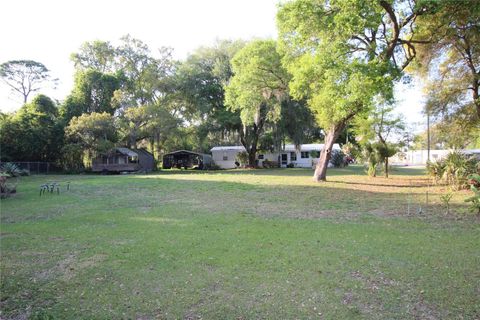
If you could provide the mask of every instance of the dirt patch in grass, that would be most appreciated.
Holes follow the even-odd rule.
[[[355,303],[363,311],[381,308],[382,304],[379,297],[381,291],[391,290],[394,287],[400,286],[399,282],[386,276],[380,271],[375,271],[375,275],[368,275],[364,274],[359,271],[354,271],[350,273],[351,277],[361,282],[370,296],[369,300],[378,302],[374,305],[369,304],[365,310],[363,305],[357,301],[356,297],[350,292],[346,293],[343,298],[342,303],[347,304]],[[423,291],[410,303],[410,307],[407,312],[412,316],[413,319],[418,319],[435,320],[443,318],[434,306],[426,302],[423,296]]]
[[[36,279],[40,280],[55,279],[59,279],[63,281],[69,281],[73,278],[79,273],[85,269],[93,267],[104,260],[107,256],[103,254],[97,254],[90,257],[79,260],[77,254],[68,254],[64,259],[60,261],[54,266],[37,274]]]
[[[396,281],[387,277],[382,273],[377,271],[377,273],[375,277],[363,275],[360,271],[354,271],[349,275],[353,278],[362,282],[367,289],[372,292],[376,292],[380,289],[386,288],[397,285]]]
[[[442,318],[436,309],[436,308],[429,304],[425,302],[422,296],[420,296],[417,301],[413,306],[413,307],[410,311],[410,313],[414,319],[431,320],[435,320],[442,319]]]

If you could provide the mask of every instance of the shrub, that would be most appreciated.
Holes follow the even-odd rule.
[[[443,160],[438,160],[440,161],[432,162],[428,162],[426,167],[427,173],[428,175],[434,179],[435,183],[439,183],[441,180],[443,176],[445,169],[445,164]]]
[[[366,162],[367,166],[367,174],[371,177],[376,177],[378,163],[380,162],[380,158],[378,153],[372,144],[369,143],[364,146],[362,159]]]
[[[0,170],[2,172],[10,177],[17,177],[21,175],[23,170],[18,167],[15,163],[8,162],[1,165]]]
[[[443,182],[451,186],[456,190],[468,187],[468,177],[473,174],[478,173],[478,161],[473,157],[467,156],[457,151],[452,151],[445,158],[436,162],[430,163],[427,164],[427,173],[432,177],[433,177],[436,183]]]
[[[0,198],[5,198],[10,196],[11,194],[16,193],[16,189],[18,182],[19,171],[17,171],[18,168],[19,167],[13,164],[8,164],[6,163],[1,166],[0,175]]]
[[[289,163],[289,165],[288,163],[286,167],[289,168],[294,168],[295,164],[294,166],[294,163]]]
[[[30,175],[30,171],[27,169],[20,169],[20,176],[28,176]]]
[[[362,157],[362,151],[360,147],[350,142],[348,143],[347,143],[342,146],[342,150],[345,154],[346,155],[351,157],[355,159],[358,159]]]
[[[339,150],[333,150],[332,153],[330,160],[330,162],[333,166],[337,168],[340,167],[344,167],[345,165],[345,157],[346,157],[343,151]]]
[[[473,174],[468,177],[468,184],[470,185],[470,189],[474,194],[473,196],[465,200],[465,202],[471,202],[471,204],[470,209],[478,215],[480,215],[480,174]]]
[[[248,153],[245,151],[240,151],[236,156],[235,160],[240,163],[241,166],[244,167],[248,165],[248,161],[249,157]]]
[[[445,206],[446,210],[445,214],[447,214],[448,215],[450,211],[450,202],[453,196],[453,192],[449,191],[449,192],[445,194],[440,196],[440,199]]]
[[[84,152],[82,146],[79,144],[66,144],[62,149],[62,156],[60,160],[59,159],[59,164],[66,173],[79,173],[84,171],[84,167],[83,160]]]
[[[265,159],[262,164],[263,167],[266,168],[277,168],[278,166],[278,162],[274,161],[271,161],[267,159]]]

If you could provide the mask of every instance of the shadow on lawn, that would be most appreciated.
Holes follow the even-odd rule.
[[[190,174],[182,176],[176,173],[136,176],[102,176],[86,178],[69,176],[72,183],[72,191],[55,196],[38,198],[36,180],[32,180],[18,196],[2,202],[2,222],[11,223],[27,220],[49,220],[61,216],[68,216],[72,211],[76,215],[89,215],[101,211],[108,211],[123,208],[144,213],[153,210],[161,210],[165,206],[173,206],[177,211],[223,214],[245,213],[265,217],[270,217],[311,219],[327,217],[332,218],[352,218],[367,214],[379,216],[412,216],[422,211],[422,216],[441,216],[445,211],[438,200],[434,201],[439,194],[430,193],[430,203],[426,204],[425,191],[420,186],[408,190],[409,185],[401,185],[356,181],[364,177],[349,177],[355,181],[343,181],[335,178],[326,183],[316,184],[310,181],[300,185],[289,184],[288,176],[294,179],[309,179],[309,170],[276,169],[274,170],[250,170],[256,175],[285,176],[285,180],[272,179],[272,185],[266,177],[265,183],[242,181],[235,181],[236,175],[232,176],[232,181],[216,181],[203,172],[207,179],[189,178]],[[345,175],[345,168],[335,171]],[[248,176],[243,170],[237,173]],[[63,176],[57,176],[60,181]]]
[[[355,217],[368,213],[378,216],[403,216],[416,213],[421,207],[423,212],[440,212],[439,206],[431,204],[426,209],[423,201],[423,192],[413,193],[395,192],[397,185],[391,185],[392,192],[365,190],[359,189],[358,185],[346,182],[339,184],[328,182],[324,184],[306,185],[268,185],[263,184],[259,185],[236,181],[222,181],[164,178],[159,175],[152,179],[147,179],[136,177],[129,179],[136,187],[136,194],[129,193],[129,186],[116,186],[115,193],[124,194],[123,199],[117,199],[115,206],[146,206],[151,208],[160,207],[165,204],[176,205],[179,209],[186,208],[196,212],[229,213],[246,213],[266,217],[305,218],[340,217]],[[100,197],[115,197],[106,185],[107,193],[97,192]],[[371,184],[383,188],[382,184]]]
[[[389,180],[393,183],[388,184],[375,182],[370,183],[364,182],[345,181],[335,180],[328,180],[329,182],[350,185],[356,185],[371,186],[384,187],[407,188],[425,188],[430,186],[429,184],[429,180],[427,179],[420,179],[422,180],[416,179],[418,180],[407,180],[412,183],[404,184],[400,184],[403,182],[401,181]]]
[[[207,174],[230,175],[244,175],[267,176],[296,176],[313,177],[313,169],[305,168],[284,168],[262,169],[264,168],[256,169],[244,169],[238,168],[240,169],[214,170],[208,170],[204,171],[198,170],[169,169],[160,171],[154,174],[164,175],[187,174]],[[357,175],[364,175],[363,167],[357,166],[351,166],[339,169],[337,168],[332,168],[328,170],[328,176],[348,175],[352,174]]]

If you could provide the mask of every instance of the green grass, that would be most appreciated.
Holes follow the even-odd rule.
[[[430,186],[421,169],[406,168],[394,170],[392,178],[367,178],[359,166],[329,171],[329,182],[319,184],[311,181],[311,171],[299,169],[257,170],[209,172],[178,171],[148,175],[102,176],[34,176],[21,179],[17,196],[1,201],[1,319],[120,319],[392,319],[476,319],[480,317],[480,226],[477,218],[467,214],[463,200],[469,192],[457,192],[452,200],[454,214],[445,215],[439,198],[446,188]],[[47,181],[71,181],[71,191],[39,197],[39,185]]]

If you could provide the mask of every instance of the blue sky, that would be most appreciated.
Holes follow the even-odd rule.
[[[0,53],[0,63],[15,59],[30,59],[44,63],[60,81],[56,91],[46,87],[42,92],[58,100],[64,99],[71,89],[73,82],[73,65],[69,58],[71,53],[76,51],[83,42],[97,40],[117,41],[121,36],[129,34],[147,43],[153,52],[161,46],[173,47],[175,58],[182,59],[199,46],[212,44],[217,39],[243,39],[276,37],[275,17],[278,0],[159,0],[155,1],[145,0],[130,1],[122,0],[85,0],[81,1],[55,0],[2,0],[2,19],[0,19],[0,42],[2,46]],[[397,110],[402,112],[409,123],[423,121],[420,114],[422,95],[418,84],[414,86],[400,86],[397,91],[398,106]],[[22,101],[18,96],[11,94],[4,84],[0,84],[0,111],[14,111],[20,107]]]

